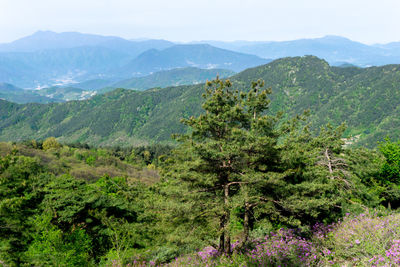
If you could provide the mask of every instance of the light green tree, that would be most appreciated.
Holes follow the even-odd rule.
[[[59,144],[55,137],[48,137],[43,143],[42,148],[43,146],[43,150],[56,149],[60,148],[61,146],[60,142]]]

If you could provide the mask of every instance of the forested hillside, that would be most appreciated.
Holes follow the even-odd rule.
[[[230,78],[231,82],[238,88],[245,90],[253,80],[263,79],[268,87],[272,88],[271,112],[283,111],[288,116],[301,113],[306,109],[310,109],[310,120],[315,128],[328,122],[336,126],[345,121],[348,126],[345,136],[356,136],[357,143],[373,147],[387,135],[391,137],[398,136],[400,129],[399,111],[398,104],[400,100],[400,65],[390,65],[379,67],[362,68],[350,67],[342,68],[329,66],[327,62],[312,56],[279,59],[266,65],[246,70]],[[41,139],[54,135],[61,141],[77,141],[100,145],[128,144],[132,145],[156,142],[170,142],[170,134],[177,132],[185,132],[186,128],[179,123],[180,118],[200,114],[201,95],[204,88],[203,84],[198,85],[171,87],[140,92],[119,89],[104,95],[99,95],[85,101],[76,101],[60,104],[35,104],[17,105],[2,101],[0,105],[3,118],[0,124],[0,140],[22,140],[34,138]]]
[[[304,123],[308,118],[302,114],[287,118],[265,112],[270,108],[269,91],[261,80],[253,81],[246,92],[240,91],[229,81],[217,79],[207,82],[203,95],[202,114],[180,121],[192,130],[187,133],[174,135],[178,145],[173,147],[160,145],[124,148],[117,147],[97,148],[82,144],[61,144],[52,136],[43,141],[32,140],[18,143],[0,143],[0,264],[6,266],[34,265],[39,266],[141,266],[233,266],[397,266],[400,262],[400,234],[398,209],[400,205],[400,142],[385,141],[375,150],[343,146],[342,136],[345,126],[333,127],[328,125],[316,130]],[[108,95],[107,99],[124,98],[125,90]],[[15,112],[15,105],[4,102],[10,112]]]

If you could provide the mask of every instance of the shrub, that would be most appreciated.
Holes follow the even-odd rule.
[[[346,216],[343,221],[338,223],[334,227],[333,231],[329,233],[327,238],[322,239],[321,249],[330,250],[334,256],[331,260],[341,265],[368,266],[372,265],[379,266],[397,266],[400,262],[400,214],[393,214],[386,216],[378,216],[375,214],[365,213],[355,217]],[[329,260],[325,257],[325,261]]]
[[[56,149],[60,148],[61,147],[60,142],[59,144],[55,137],[50,137],[48,138],[44,141],[42,146],[43,148],[43,150]]]
[[[34,239],[26,253],[26,257],[29,262],[37,266],[92,266],[88,252],[91,245],[89,236],[85,233],[84,229],[76,228],[67,233],[63,233],[60,229],[50,223],[52,217],[48,214],[43,214],[42,217],[38,217],[35,222],[37,231],[34,235]]]

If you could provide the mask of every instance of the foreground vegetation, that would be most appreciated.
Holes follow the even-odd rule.
[[[249,248],[235,252],[229,258],[225,255],[219,255],[215,249],[208,247],[196,253],[175,259],[167,266],[400,266],[400,214],[393,214],[363,213],[355,217],[347,215],[343,220],[329,225],[317,224],[313,227],[311,236],[306,239],[299,232],[292,229],[281,229],[270,233],[263,238],[254,239]],[[143,262],[135,261],[133,265],[151,265],[151,262]]]
[[[47,138],[44,142],[0,143],[0,262],[6,266],[32,265],[37,266],[139,266],[143,265],[198,266],[256,266],[260,265],[285,266],[358,265],[396,265],[399,260],[399,216],[396,211],[400,206],[400,142],[387,141],[380,144],[377,150],[345,147],[342,138],[345,127],[322,126],[318,131],[308,123],[307,113],[292,118],[283,114],[271,115],[268,111],[270,90],[265,89],[262,81],[253,82],[251,87],[246,93],[233,89],[230,81],[217,80],[207,83],[202,115],[182,120],[191,129],[190,133],[174,136],[179,144],[175,148],[160,145],[130,148],[94,148],[78,144],[62,145],[54,138]]]

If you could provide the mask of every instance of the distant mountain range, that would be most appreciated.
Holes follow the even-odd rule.
[[[287,117],[302,113],[305,109],[309,109],[311,114],[309,119],[315,129],[329,122],[335,126],[345,121],[349,127],[345,134],[357,143],[372,147],[387,136],[398,139],[400,132],[400,65],[389,65],[378,67],[361,68],[355,67],[332,67],[325,61],[312,56],[279,59],[265,65],[248,69],[230,78],[235,89],[247,90],[253,80],[263,79],[273,90],[270,112],[283,111]],[[201,95],[204,91],[204,84],[199,84],[138,91],[120,89],[82,101],[71,101],[66,103],[30,104],[21,105],[2,100],[0,100],[0,141],[15,141],[35,138],[42,139],[53,135],[63,142],[85,142],[96,145],[135,145],[154,142],[171,142],[170,135],[177,132],[184,132],[188,130],[179,122],[180,118],[201,114]]]
[[[273,59],[291,56],[315,55],[335,66],[352,64],[359,67],[378,66],[388,64],[400,64],[400,42],[385,44],[367,45],[337,36],[327,36],[322,38],[277,42],[262,42],[240,41],[231,42],[211,41],[193,42],[189,44],[179,44],[164,40],[128,40],[113,36],[104,36],[71,32],[57,33],[49,31],[39,31],[34,34],[6,44],[0,44],[0,82],[9,83],[22,88],[29,89],[71,84],[77,82],[81,83],[105,80],[113,82],[151,74],[160,71],[188,67],[228,69],[237,72],[247,68],[268,63]]]
[[[368,45],[353,41],[343,37],[337,36],[324,36],[326,37],[311,39],[302,39],[290,41],[272,42],[256,42],[242,41],[230,42],[210,41],[194,42],[197,43],[206,43],[218,47],[238,52],[256,55],[263,58],[274,59],[297,56],[312,55],[325,59],[332,65],[340,65],[347,63],[362,67],[383,65],[388,64],[400,64],[400,42],[381,45]]]
[[[0,44],[0,82],[10,83],[22,88],[28,88],[47,87],[57,85],[63,85],[97,79],[116,81],[150,74],[154,72],[176,68],[190,67],[209,68],[222,68],[237,71],[269,62],[269,60],[260,58],[256,56],[231,51],[206,45],[177,45],[167,41],[161,40],[131,41],[116,37],[108,37],[76,33],[37,32],[31,36],[20,39],[8,44]]]
[[[218,68],[227,69],[235,71],[240,71],[247,68],[268,63],[270,60],[260,58],[256,56],[234,52],[225,49],[217,48],[207,44],[199,44],[195,45],[177,45],[161,50],[152,49],[145,52],[140,55],[125,66],[120,71],[127,75],[134,76],[146,74],[168,69],[180,68],[188,66],[209,69]]]
[[[163,40],[154,40],[132,41],[113,36],[105,36],[90,34],[86,34],[75,32],[69,32],[57,33],[50,31],[39,31],[31,35],[6,44],[0,44],[0,52],[35,52],[45,50],[53,50],[83,47],[102,47],[118,51],[135,57],[149,49],[164,49],[174,45],[174,43]]]

